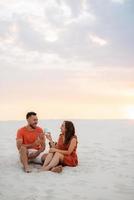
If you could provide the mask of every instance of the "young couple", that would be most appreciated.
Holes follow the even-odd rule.
[[[57,142],[57,143],[54,142],[52,138],[50,133],[48,134],[43,132],[43,129],[37,126],[38,122],[37,114],[34,112],[28,112],[26,116],[27,121],[27,125],[21,128],[17,131],[16,142],[20,157],[20,160],[24,168],[24,171],[28,173],[32,171],[31,170],[29,166],[29,163],[33,162],[34,163],[38,163],[40,162],[42,164],[41,171],[47,171],[58,172],[58,173],[62,171],[63,166],[67,166],[74,167],[78,165],[78,160],[76,151],[77,149],[77,137],[75,134],[75,129],[73,123],[70,121],[64,121],[62,125],[61,126],[61,133]],[[46,148],[46,139],[50,140],[49,141],[50,148],[48,153],[44,153],[44,152]]]

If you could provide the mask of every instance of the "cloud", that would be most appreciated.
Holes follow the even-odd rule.
[[[100,17],[100,12],[95,10],[96,7],[100,9],[97,3],[95,5],[92,1],[82,0],[64,0],[66,1],[58,0],[50,0],[42,1],[44,0],[26,1],[27,0],[19,1],[15,0],[11,1],[7,0],[5,1],[0,1],[0,6],[1,10],[0,15],[0,51],[1,55],[0,60],[3,66],[16,66],[27,69],[42,69],[50,67],[51,68],[65,68],[69,67],[74,69],[95,67],[106,65],[110,68],[121,62],[123,56],[122,51],[115,52],[116,46],[119,42],[114,42],[116,38],[112,37],[113,41],[112,42],[111,37],[114,32],[115,36],[116,29],[111,28],[110,24],[104,28],[106,22],[103,19],[103,12]],[[116,57],[114,60],[112,57],[113,53]],[[99,46],[108,48],[100,48],[96,48]],[[110,20],[113,19],[110,14]],[[127,59],[124,60],[127,64]],[[111,9],[109,13],[112,13]],[[108,41],[106,38],[110,38]]]
[[[63,68],[68,67],[66,63],[68,63],[73,68],[79,68],[80,63],[84,66],[89,66],[85,61],[81,61],[81,56],[86,56],[86,45],[87,41],[88,33],[87,29],[95,23],[96,18],[94,14],[88,8],[87,2],[78,0],[74,2],[70,0],[69,1],[51,0],[41,1],[43,0],[27,1],[19,1],[15,0],[11,2],[7,0],[4,2],[0,1],[0,7],[2,12],[0,14],[1,19],[0,22],[0,41],[1,63],[5,66],[9,64],[16,66],[21,66],[25,68],[42,68],[46,67],[55,68]]]
[[[111,1],[116,3],[123,4],[127,1],[125,0],[111,0]]]
[[[108,44],[107,40],[104,39],[94,34],[90,34],[89,37],[92,42],[100,46],[104,46]]]

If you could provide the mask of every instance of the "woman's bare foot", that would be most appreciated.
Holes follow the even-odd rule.
[[[58,165],[58,166],[52,168],[51,171],[57,173],[61,173],[63,169],[62,165]]]
[[[41,167],[39,170],[39,172],[48,171],[50,170],[46,167]]]

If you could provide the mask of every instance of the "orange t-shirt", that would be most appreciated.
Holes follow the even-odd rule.
[[[23,141],[22,145],[23,144],[25,144],[25,145],[34,143],[38,137],[38,136],[42,135],[40,134],[44,132],[43,131],[40,127],[36,127],[35,129],[31,130],[31,131],[26,128],[28,127],[24,127],[20,128],[17,132],[17,136],[16,139],[22,139]],[[32,148],[35,149],[39,150],[41,146],[39,145]]]

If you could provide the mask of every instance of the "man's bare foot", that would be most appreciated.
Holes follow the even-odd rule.
[[[23,169],[25,170],[24,171],[27,173],[31,173],[33,171],[29,168],[31,167],[27,167]]]
[[[62,165],[58,165],[58,166],[52,168],[51,171],[57,173],[61,173],[63,169]]]

